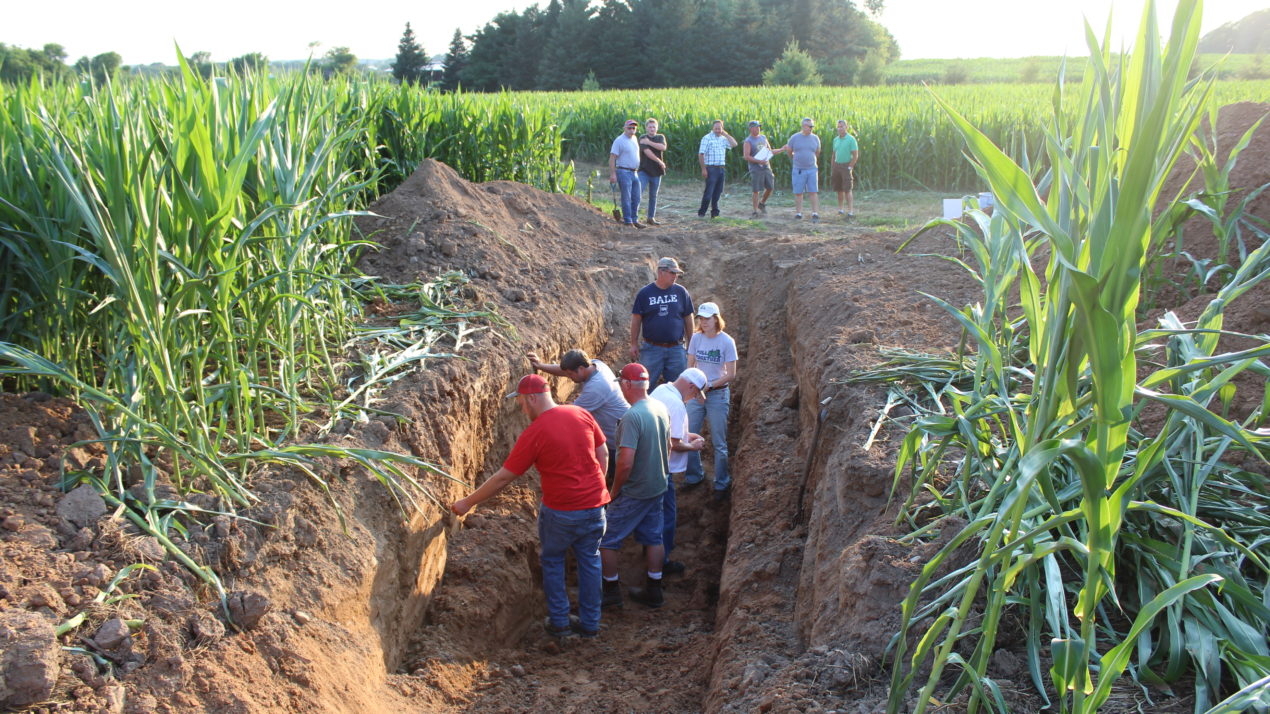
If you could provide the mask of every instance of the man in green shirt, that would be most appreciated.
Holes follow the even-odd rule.
[[[632,599],[650,607],[660,607],[663,602],[661,583],[664,558],[662,498],[668,487],[670,440],[670,419],[666,408],[657,400],[648,398],[649,376],[645,366],[632,362],[622,369],[618,382],[631,407],[619,421],[617,465],[610,493],[612,499],[607,510],[608,526],[600,545],[603,581],[602,607],[622,607],[622,598],[617,561],[622,542],[631,535],[644,546],[647,574],[647,588],[631,590]]]
[[[848,126],[846,120],[840,119],[837,123],[837,132],[832,141],[833,161],[831,176],[831,188],[837,193],[839,214],[845,214],[849,218],[853,218],[853,169],[858,159],[859,153],[858,144],[854,136],[848,133]]]

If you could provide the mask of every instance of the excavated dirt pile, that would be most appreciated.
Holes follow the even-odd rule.
[[[953,250],[949,236],[931,232],[901,256],[893,250],[908,235],[875,232],[833,219],[780,234],[665,216],[666,226],[624,230],[591,205],[510,183],[469,184],[444,165],[426,161],[409,181],[378,203],[358,225],[379,248],[362,258],[362,270],[400,284],[454,269],[467,274],[466,303],[492,308],[506,321],[478,332],[458,359],[438,360],[390,387],[377,407],[402,416],[339,424],[327,439],[336,444],[398,450],[438,463],[454,478],[425,477],[434,497],[406,519],[380,484],[352,463],[324,463],[348,527],[304,474],[272,470],[254,480],[260,503],[243,514],[263,525],[221,518],[191,531],[179,546],[223,572],[239,632],[227,627],[207,589],[88,491],[59,491],[60,467],[102,468],[100,449],[70,445],[93,436],[90,421],[68,401],[42,394],[0,395],[0,708],[64,711],[186,712],[593,711],[879,711],[886,696],[880,657],[897,625],[898,604],[914,574],[938,544],[902,545],[887,496],[900,434],[888,426],[864,449],[885,399],[882,389],[842,384],[853,371],[879,363],[881,345],[934,353],[955,349],[959,336],[951,320],[917,290],[961,306],[977,297],[971,279],[951,263],[919,254]],[[662,254],[680,259],[693,300],[719,302],[740,353],[730,429],[734,486],[731,500],[716,504],[706,488],[681,491],[677,558],[688,572],[666,579],[666,607],[606,612],[599,639],[557,641],[543,635],[535,518],[538,482],[532,472],[461,520],[441,507],[495,471],[527,421],[504,395],[529,368],[523,353],[533,350],[550,360],[577,346],[617,367],[625,362],[630,303]],[[1028,690],[1021,643],[1003,642],[992,673]],[[125,580],[116,593],[137,596],[109,604],[92,602],[119,569],[139,561],[156,567]],[[1245,295],[1226,329],[1265,332],[1266,314]],[[85,609],[88,616],[68,640],[56,640],[52,628]],[[623,581],[639,581],[638,550],[622,554]],[[554,378],[557,399],[570,398],[574,384]],[[1189,320],[1200,297],[1180,309]],[[90,653],[116,673],[109,678]]]

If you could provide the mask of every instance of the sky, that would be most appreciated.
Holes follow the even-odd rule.
[[[501,11],[519,10],[536,3],[519,0],[375,0],[370,4],[313,0],[302,4],[272,0],[219,0],[214,3],[174,2],[167,0],[47,0],[43,2],[2,1],[0,42],[35,49],[51,41],[64,45],[70,60],[114,50],[123,56],[123,64],[175,63],[174,41],[186,55],[207,50],[217,62],[258,50],[274,60],[302,59],[344,45],[361,59],[392,58],[408,21],[429,55],[444,54],[456,28],[469,35]],[[887,0],[879,20],[898,39],[903,59],[1080,55],[1086,53],[1082,17],[1087,17],[1100,37],[1113,4],[1114,49],[1132,40],[1145,0]],[[1270,5],[1270,0],[1206,0],[1203,33]],[[1157,0],[1160,16],[1170,18],[1177,0]]]

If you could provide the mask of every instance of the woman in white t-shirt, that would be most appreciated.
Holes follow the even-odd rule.
[[[725,322],[716,302],[705,302],[699,306],[696,315],[697,329],[689,342],[687,360],[689,367],[697,367],[707,375],[708,385],[703,391],[704,400],[693,400],[686,404],[689,420],[689,432],[700,434],[704,424],[708,420],[714,455],[714,497],[717,502],[728,498],[731,479],[728,467],[727,427],[730,408],[730,382],[736,378],[737,356],[735,341],[724,331]],[[684,477],[687,488],[704,482],[705,475],[699,452],[689,452],[688,466]]]

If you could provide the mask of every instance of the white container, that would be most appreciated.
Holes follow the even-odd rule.
[[[990,192],[980,192],[978,196],[979,209],[985,212],[994,207],[994,195]]]
[[[960,219],[963,214],[963,202],[961,198],[945,198],[943,201],[943,219]]]

